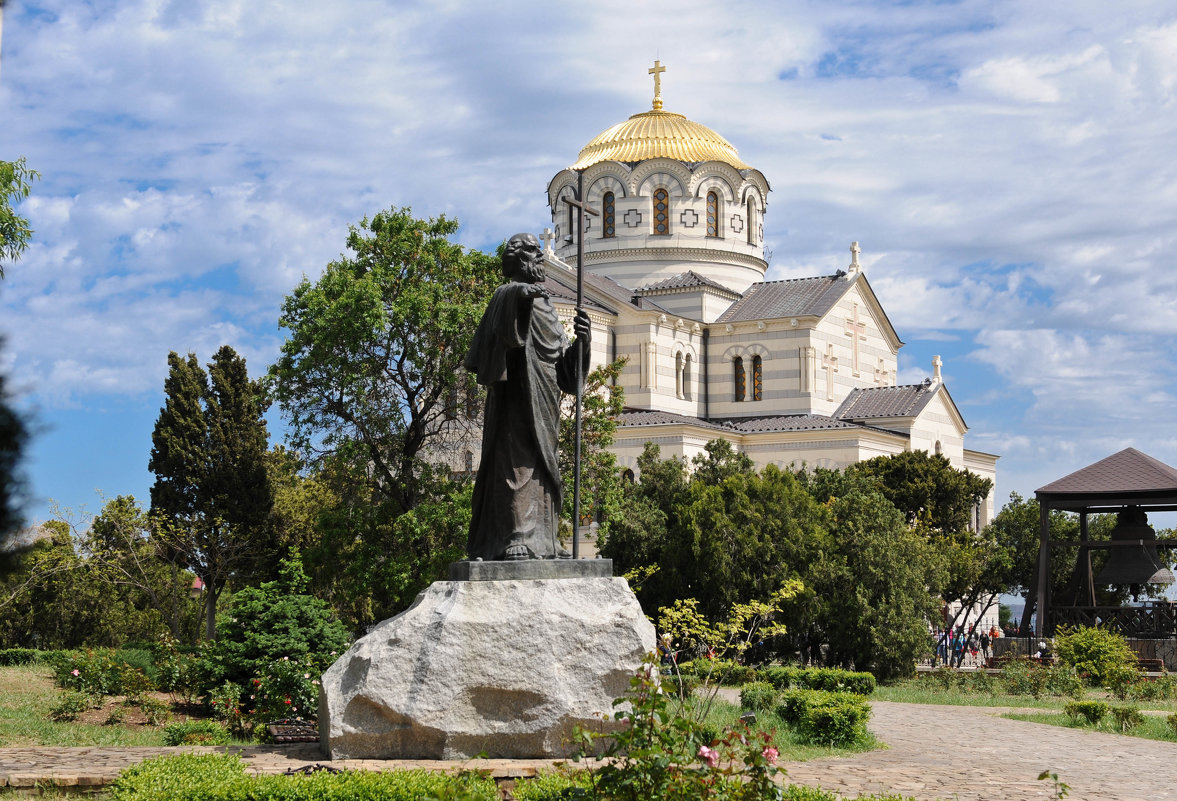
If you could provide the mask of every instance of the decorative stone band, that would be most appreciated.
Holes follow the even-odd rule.
[[[454,562],[449,565],[449,581],[489,581],[594,578],[612,578],[612,559],[533,559],[520,561],[464,561]]]

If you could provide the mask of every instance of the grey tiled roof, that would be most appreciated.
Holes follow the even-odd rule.
[[[636,309],[660,311],[666,311],[655,302],[641,296],[637,291],[626,288],[609,278],[588,271],[584,272],[584,283],[586,288],[590,288],[620,304],[625,304]],[[548,260],[548,270],[544,285],[555,298],[569,302],[575,302],[575,271],[568,268],[559,262]],[[605,309],[604,305],[593,303],[594,308]]]
[[[860,429],[864,427],[822,415],[804,414],[795,415],[776,415],[723,419],[723,423],[732,428],[744,433],[841,429]]]
[[[822,316],[828,312],[853,284],[854,278],[847,278],[846,274],[841,272],[830,276],[772,281],[753,284],[739,301],[735,303],[718,319],[719,323],[780,318],[794,316]]]
[[[1177,470],[1166,464],[1133,448],[1128,448],[1037,489],[1037,493],[1123,493],[1161,491],[1177,491]]]
[[[683,424],[695,425],[722,431],[727,430],[725,426],[719,425],[714,421],[706,421],[699,418],[662,411],[625,408],[618,418],[618,426],[645,426]]]
[[[735,298],[741,297],[738,293],[724,286],[693,271],[687,271],[640,288],[638,292],[655,292],[680,289],[689,289],[708,288],[718,290],[723,294]]]
[[[876,418],[899,417],[913,417],[919,415],[942,384],[933,384],[930,379],[920,384],[888,387],[860,388],[852,390],[834,414],[836,418],[844,420],[864,420]]]
[[[826,430],[835,429],[848,430],[855,429],[860,430],[868,427],[820,415],[805,414],[789,415],[767,415],[732,418],[716,418],[708,421],[695,417],[660,411],[632,409],[626,408],[618,419],[620,427],[686,424],[701,426],[715,430],[746,434],[772,432]]]

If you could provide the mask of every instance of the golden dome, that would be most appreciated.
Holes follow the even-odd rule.
[[[603,161],[635,162],[662,157],[688,162],[720,161],[740,170],[751,168],[739,159],[736,149],[721,136],[706,126],[689,120],[683,115],[660,110],[661,103],[656,98],[655,109],[634,115],[593,138],[580,152],[577,161],[570,169],[580,170]]]

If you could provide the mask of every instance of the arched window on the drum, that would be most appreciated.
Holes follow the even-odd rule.
[[[747,240],[748,244],[756,244],[756,211],[754,199],[749,197],[747,203]]]
[[[684,355],[684,361],[682,377],[683,398],[690,400],[692,396],[691,380],[692,364],[692,358],[690,354]]]
[[[676,388],[676,398],[684,398],[684,375],[683,371],[684,359],[683,352],[676,353],[675,362]]]
[[[656,235],[670,235],[669,199],[667,189],[656,189],[653,195],[653,233]]]
[[[615,238],[615,196],[613,192],[605,192],[602,201],[602,238]]]
[[[741,402],[745,400],[746,394],[746,375],[742,357],[736,357],[733,359],[734,383],[734,398],[736,402]]]
[[[752,357],[752,400],[757,401],[762,400],[763,390],[762,357],[759,354]]]
[[[709,237],[720,237],[720,232],[721,208],[719,194],[714,191],[709,191],[706,197],[706,235]]]

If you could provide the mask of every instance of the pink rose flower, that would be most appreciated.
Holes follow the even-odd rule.
[[[771,764],[775,765],[776,761],[779,756],[779,750],[770,746],[765,748],[762,752],[762,756]]]
[[[713,768],[717,767],[719,755],[716,750],[706,745],[702,745],[698,751],[698,755],[709,767]]]
[[[80,671],[77,669],[71,670],[71,674],[76,677],[80,675]]]

